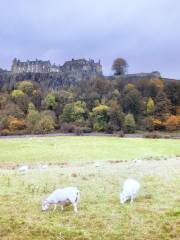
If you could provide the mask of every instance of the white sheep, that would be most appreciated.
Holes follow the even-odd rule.
[[[39,170],[44,170],[48,169],[48,165],[44,164],[45,165],[39,165]]]
[[[43,201],[42,206],[42,210],[45,211],[49,208],[49,205],[54,204],[54,212],[58,204],[62,205],[61,206],[62,211],[65,205],[72,204],[74,209],[74,212],[77,212],[77,204],[80,198],[80,191],[75,187],[68,187],[66,188],[58,189],[53,192],[47,199]]]
[[[29,169],[29,166],[25,165],[23,166],[22,166],[18,168],[19,172],[23,173],[27,173]]]
[[[128,179],[124,182],[123,186],[123,190],[120,194],[120,202],[123,204],[128,200],[130,199],[132,204],[133,201],[136,197],[139,191],[140,187],[140,186],[139,182],[134,179]]]
[[[48,169],[48,165],[42,165],[41,168],[44,169]]]
[[[102,166],[101,165],[99,162],[95,162],[94,165],[94,166],[98,168]]]

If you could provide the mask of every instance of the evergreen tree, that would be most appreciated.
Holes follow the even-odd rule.
[[[164,120],[170,115],[171,103],[169,99],[167,97],[165,93],[166,92],[160,91],[157,96],[156,98],[155,115],[158,118],[162,120]]]

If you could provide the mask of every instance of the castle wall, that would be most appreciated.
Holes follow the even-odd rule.
[[[61,78],[73,79],[76,81],[78,81],[99,75],[102,75],[102,67],[100,63],[95,63],[94,60],[87,60],[83,59],[75,60],[73,59],[70,61],[65,62],[64,65],[60,66],[55,65],[55,64],[51,65],[50,61],[43,61],[39,60],[22,62],[20,60],[14,59],[12,65],[11,69],[12,73],[29,73],[27,72],[36,73],[58,73],[63,77]]]

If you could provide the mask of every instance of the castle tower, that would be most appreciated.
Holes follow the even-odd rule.
[[[11,71],[14,73],[18,72],[17,71],[17,66],[18,62],[17,58],[14,58],[12,62]]]

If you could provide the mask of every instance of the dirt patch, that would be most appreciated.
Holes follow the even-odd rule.
[[[76,177],[79,176],[75,173],[72,173],[71,175],[72,177]]]
[[[0,169],[14,170],[15,169],[18,167],[19,167],[19,165],[14,163],[1,163],[0,165]]]
[[[53,163],[49,163],[49,166],[56,166],[65,167],[69,165],[69,163],[65,162],[57,162]]]
[[[127,162],[127,160],[109,160],[108,163],[114,164]]]

